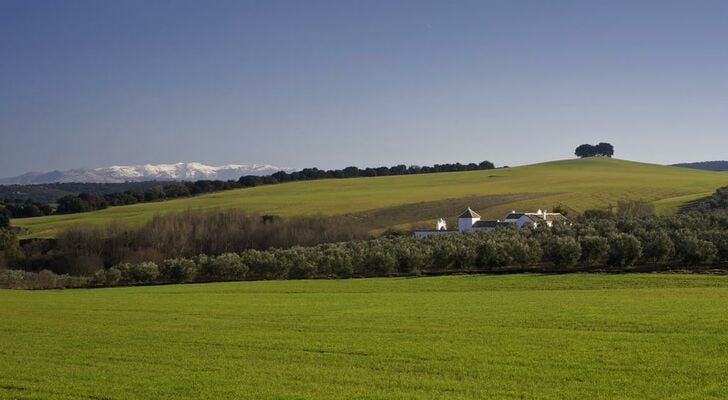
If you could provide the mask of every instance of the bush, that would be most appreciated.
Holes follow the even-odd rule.
[[[327,244],[318,247],[312,252],[316,257],[316,263],[320,274],[325,275],[343,277],[350,277],[353,273],[354,269],[352,253],[348,246],[339,244]]]
[[[709,241],[716,247],[717,253],[717,259],[722,260],[728,260],[728,231],[724,230],[714,230],[703,233],[703,239]]]
[[[194,281],[197,271],[197,265],[193,260],[185,258],[176,258],[172,259],[169,259],[162,262],[159,267],[161,280],[178,283]]]
[[[95,273],[91,282],[95,286],[113,286],[117,285],[121,281],[122,275],[120,269],[113,267],[106,270],[100,270]]]
[[[642,248],[639,240],[634,235],[621,233],[612,235],[608,240],[609,247],[607,265],[615,267],[622,267],[631,266],[642,256]]]
[[[700,239],[692,232],[686,230],[682,230],[675,233],[675,247],[678,255],[685,263],[695,265],[701,265],[710,264],[714,262],[718,254],[718,250],[711,242]]]
[[[588,266],[588,265],[601,264],[604,260],[608,252],[609,248],[608,240],[606,238],[599,236],[585,236],[579,239],[579,243],[581,248],[581,263]]]
[[[127,283],[154,283],[159,276],[159,269],[156,263],[150,262],[135,263],[137,264],[127,263],[123,263],[111,268],[117,270],[120,277],[120,282]],[[112,274],[117,274],[117,272],[112,272]]]
[[[402,273],[413,273],[417,274],[432,264],[432,252],[430,246],[418,246],[419,243],[407,239],[393,242],[393,245],[398,265],[398,271]]]
[[[359,268],[355,268],[355,272],[362,275],[390,275],[396,272],[398,267],[398,261],[393,251],[385,245],[384,241],[381,243],[376,243],[377,241],[373,241],[367,244],[362,253],[358,267]]]
[[[0,228],[0,256],[8,265],[12,265],[16,261],[23,257],[17,236],[10,230]]]
[[[142,262],[134,265],[132,269],[132,276],[134,281],[142,283],[150,283],[155,281],[159,275],[159,271],[158,267],[155,263],[151,262]]]
[[[17,270],[5,270],[0,272],[0,287],[7,288],[22,288],[24,283],[26,279],[26,275],[31,274],[31,273],[25,271]]]
[[[547,243],[545,254],[547,259],[559,267],[571,267],[577,264],[577,263],[581,257],[582,252],[580,244],[573,237],[552,237]]]
[[[217,281],[228,281],[241,280],[245,279],[249,269],[248,265],[244,262],[240,255],[233,253],[227,253],[214,257],[201,257],[198,261],[200,274],[204,280]]]
[[[658,263],[667,261],[674,255],[675,247],[668,234],[663,231],[655,231],[647,234],[642,240],[643,248],[643,256],[645,260]]]
[[[249,273],[254,277],[260,279],[280,278],[284,276],[279,269],[274,254],[270,251],[249,250],[242,253],[241,256],[243,263],[249,267]]]
[[[0,288],[27,289],[53,289],[68,288],[85,287],[91,284],[91,280],[87,277],[74,277],[67,275],[57,275],[52,272],[47,270],[43,270],[38,273],[16,270],[8,270],[4,271],[0,271]]]
[[[293,248],[276,252],[276,257],[281,265],[280,270],[288,271],[288,278],[300,279],[316,277],[318,274],[318,267],[315,261],[315,258],[309,249],[301,247],[295,247]]]
[[[513,261],[513,259],[506,249],[506,243],[492,239],[487,239],[477,248],[476,259],[476,265],[492,269],[510,265]]]

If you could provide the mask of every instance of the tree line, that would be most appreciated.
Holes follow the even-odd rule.
[[[184,182],[177,182],[155,185],[144,190],[128,190],[121,192],[68,194],[56,200],[54,206],[29,199],[8,198],[0,203],[0,207],[11,218],[21,218],[42,216],[54,214],[65,214],[80,213],[103,209],[113,206],[129,205],[146,202],[153,202],[194,196],[207,193],[296,181],[399,175],[482,170],[495,168],[494,164],[488,161],[478,163],[462,164],[458,163],[448,164],[436,164],[432,166],[411,166],[399,165],[391,167],[366,168],[348,167],[343,169],[323,170],[316,168],[307,168],[291,173],[280,171],[268,176],[245,175],[237,181],[203,180]]]
[[[689,213],[672,216],[618,217],[601,213],[586,213],[570,224],[557,224],[552,227],[527,228],[520,230],[510,227],[476,233],[441,235],[419,238],[408,235],[390,235],[371,240],[342,232],[324,238],[318,235],[333,227],[326,222],[307,231],[317,239],[296,245],[301,236],[292,233],[287,241],[268,241],[267,237],[278,230],[267,231],[260,236],[261,242],[254,243],[232,236],[199,237],[200,242],[195,246],[195,240],[167,249],[176,240],[173,233],[161,235],[166,239],[151,242],[125,255],[117,250],[131,248],[125,244],[108,247],[111,242],[132,242],[136,239],[128,232],[97,241],[90,232],[68,231],[59,236],[55,257],[66,256],[76,269],[85,264],[90,268],[63,275],[49,270],[34,272],[32,268],[6,271],[0,275],[0,284],[9,287],[40,287],[50,281],[57,287],[68,285],[95,286],[267,279],[340,278],[464,272],[497,272],[520,271],[558,272],[581,271],[628,271],[637,266],[658,270],[716,268],[728,262],[728,211],[715,211],[708,213]],[[212,213],[206,223],[227,220]],[[161,228],[146,231],[150,238],[167,229]],[[215,229],[209,228],[205,236]]]
[[[494,169],[495,165],[489,161],[483,161],[477,164],[473,163],[466,164],[456,163],[436,164],[432,166],[419,166],[415,165],[407,166],[403,164],[389,167],[366,168],[362,169],[354,166],[342,169],[328,170],[323,170],[316,168],[305,168],[299,171],[289,173],[284,171],[280,171],[275,173],[270,176],[274,180],[271,182],[266,182],[266,177],[246,176],[241,178],[240,183],[252,183],[252,186],[260,184],[323,179],[338,179],[362,177],[367,177],[420,174],[444,172],[456,172]]]
[[[119,193],[127,191],[144,191],[152,187],[165,183],[165,181],[141,181],[139,182],[132,181],[120,183],[76,183],[72,182],[39,184],[24,184],[0,185],[0,199],[13,200],[18,199],[22,201],[28,199],[36,203],[43,204],[51,204],[56,202],[60,198],[68,194],[76,194],[80,193],[99,194]]]
[[[125,262],[153,261],[157,262],[174,257],[190,257],[201,254],[215,255],[227,252],[239,252],[250,249],[288,248],[296,245],[309,246],[330,242],[339,242],[370,238],[367,227],[349,218],[341,216],[280,218],[275,216],[250,214],[235,209],[210,211],[192,210],[155,216],[143,225],[132,225],[116,223],[103,227],[88,225],[71,226],[58,232],[55,239],[36,239],[26,240],[12,253],[16,255],[8,260],[10,267],[32,271],[48,270],[60,274],[84,275]]]

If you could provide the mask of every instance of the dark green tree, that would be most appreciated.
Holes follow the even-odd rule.
[[[582,144],[575,149],[575,155],[580,158],[591,157],[595,156],[596,154],[595,146],[588,144]]]
[[[642,247],[640,242],[635,236],[630,234],[619,233],[613,235],[608,239],[609,247],[607,263],[609,266],[622,267],[631,266],[642,256]]]
[[[611,144],[603,142],[597,144],[594,148],[596,155],[607,157],[612,157],[614,154],[614,148]]]

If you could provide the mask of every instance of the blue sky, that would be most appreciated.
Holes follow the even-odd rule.
[[[662,163],[728,158],[728,2],[722,1],[289,1],[60,1],[0,0],[0,177],[31,171],[127,164],[190,161],[213,163],[269,163],[292,167],[320,166],[324,168],[491,160],[500,166],[570,158],[577,144],[610,141],[620,158]]]

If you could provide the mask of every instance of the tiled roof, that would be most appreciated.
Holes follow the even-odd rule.
[[[562,214],[556,213],[547,213],[545,217],[541,214],[527,214],[528,218],[535,222],[548,221],[565,221],[566,219]]]
[[[513,225],[512,223],[500,221],[492,220],[482,220],[474,223],[473,226],[475,228],[494,228],[500,226],[509,226]]]
[[[472,209],[468,207],[469,208],[458,217],[459,218],[480,218],[480,215],[479,215],[472,210]]]

